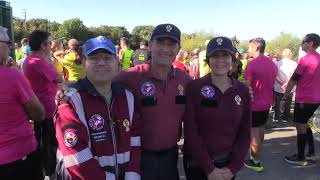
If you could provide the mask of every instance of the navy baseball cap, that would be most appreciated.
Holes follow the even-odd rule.
[[[233,45],[231,40],[229,38],[225,37],[218,37],[211,39],[208,45],[207,46],[206,57],[209,57],[217,51],[226,51],[230,53],[233,57],[235,55],[236,49]]]
[[[176,42],[180,43],[181,32],[180,31],[175,25],[171,24],[159,24],[161,25],[156,26],[152,33],[151,37],[151,41],[156,39],[165,37],[170,38],[176,41]]]
[[[103,49],[114,55],[116,55],[116,51],[115,46],[108,38],[101,36],[99,36],[95,38],[92,38],[86,41],[84,45],[84,52],[85,56],[87,56],[96,50],[101,49]]]

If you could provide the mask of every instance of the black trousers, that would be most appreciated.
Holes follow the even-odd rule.
[[[208,180],[206,175],[198,165],[194,164],[194,162],[192,162],[190,157],[188,156],[184,156],[183,159],[184,168],[187,180]],[[234,177],[230,180],[235,180],[235,175]]]
[[[36,150],[28,155],[27,155],[25,159],[21,159],[7,164],[1,165],[0,166],[0,179],[3,180],[25,180],[23,179],[30,180],[43,180],[44,178],[42,171],[42,168],[39,163],[37,163],[41,158],[39,151]]]
[[[274,92],[275,101],[274,114],[274,119],[279,120],[282,118],[287,121],[289,120],[290,115],[290,111],[292,99],[293,94],[291,93],[287,98],[285,102],[285,108],[283,113],[281,113],[280,108],[280,103],[282,98],[284,94],[283,93],[279,93],[275,91]]]
[[[46,119],[42,122],[34,122],[34,128],[36,136],[37,141],[39,145],[38,148],[39,153],[40,151],[41,158],[38,163],[42,166],[46,175],[48,176],[52,175],[55,171],[56,165],[56,163],[57,141],[55,135],[55,129],[53,123],[53,119],[51,118],[47,118],[49,119]]]
[[[142,151],[141,164],[141,179],[144,180],[179,180],[179,175],[177,166],[178,158],[178,146],[176,146],[172,148],[164,151],[152,151],[144,150]]]

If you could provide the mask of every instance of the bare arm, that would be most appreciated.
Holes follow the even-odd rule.
[[[286,89],[284,95],[283,94],[283,99],[286,99],[291,92],[294,87],[297,83],[297,81],[290,79],[290,81],[288,83],[286,88],[284,89]]]
[[[45,118],[45,111],[43,106],[35,95],[33,95],[26,104],[24,104],[25,109],[28,114],[28,115],[31,120],[39,122],[44,120]]]
[[[124,52],[125,51],[121,50],[119,52],[119,59],[121,63],[123,60]]]

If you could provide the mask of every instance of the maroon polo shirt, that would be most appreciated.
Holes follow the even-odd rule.
[[[161,80],[154,77],[151,72],[151,64],[141,64],[120,73],[113,81],[121,83],[131,89],[135,97],[135,101],[137,108],[141,115],[142,131],[141,137],[143,149],[157,151],[166,150],[175,146],[180,139],[181,133],[181,125],[186,103],[185,91],[187,83],[191,81],[190,76],[178,69],[173,68],[170,74],[166,80]]]
[[[187,100],[186,111],[184,119],[184,130],[185,134],[184,151],[186,154],[191,155],[192,159],[196,161],[207,175],[214,169],[212,158],[230,151],[233,153],[233,158],[231,164],[227,167],[235,174],[239,171],[242,166],[250,145],[251,116],[250,103],[250,96],[248,88],[242,83],[236,80],[232,79],[232,87],[231,87],[223,93],[211,82],[211,75],[209,74],[203,78],[192,81],[187,88]]]

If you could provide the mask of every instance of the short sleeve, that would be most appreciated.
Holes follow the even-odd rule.
[[[34,94],[34,92],[32,90],[28,80],[23,75],[18,72],[17,73],[15,84],[15,90],[17,94],[17,98],[20,103],[22,104],[26,104]]]
[[[39,64],[41,66],[37,67],[37,68],[40,73],[50,82],[52,82],[57,79],[58,74],[57,70],[47,62],[45,61],[40,61]]]
[[[296,69],[295,69],[294,73],[297,74],[302,75],[304,72],[307,66],[307,63],[303,57],[299,62]]]

